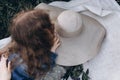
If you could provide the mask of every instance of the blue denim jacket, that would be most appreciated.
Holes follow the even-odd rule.
[[[28,73],[24,71],[26,70],[24,65],[17,65],[12,72],[11,80],[35,80],[27,74]],[[55,65],[55,60],[57,56],[58,55],[52,52],[51,55],[51,62],[52,60],[51,66],[54,67]],[[12,60],[16,57],[21,57],[19,55],[14,53],[15,54],[10,55],[8,59],[9,60],[11,61]],[[21,60],[17,61],[15,61],[19,63]],[[15,64],[16,64],[16,63],[15,62]],[[43,66],[44,66],[44,65],[43,64]]]
[[[22,67],[23,66],[17,66],[12,72],[11,80],[35,80],[33,78],[28,75]]]

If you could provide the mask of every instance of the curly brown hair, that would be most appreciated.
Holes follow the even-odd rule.
[[[51,22],[49,16],[46,11],[42,10],[38,9],[40,10],[37,10],[23,11],[17,14],[14,18],[11,25],[10,30],[11,35],[12,39],[13,42],[15,43],[14,46],[11,47],[10,54],[12,54],[14,52],[20,53],[20,55],[21,57],[28,66],[28,68],[27,72],[31,75],[35,77],[39,74],[42,75],[44,75],[50,68],[51,70],[51,65],[50,67],[51,62],[50,58],[51,50],[50,52],[52,45],[53,47],[54,41],[54,36],[55,38],[54,31],[54,26]],[[44,65],[43,64],[47,66],[45,67],[41,66]]]

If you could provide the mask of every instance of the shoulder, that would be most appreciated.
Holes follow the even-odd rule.
[[[11,75],[12,80],[34,80],[31,78],[30,77],[27,73],[26,71],[27,69],[27,65],[23,63],[23,60],[18,53],[13,53],[9,55],[8,60],[11,61],[12,61],[12,67],[13,65],[12,73],[12,77]]]

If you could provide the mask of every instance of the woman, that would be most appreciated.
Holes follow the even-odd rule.
[[[12,62],[12,77],[11,75],[12,80],[50,80],[51,77],[51,80],[60,80],[61,74],[65,73],[64,72],[64,69],[60,67],[55,65],[55,60],[57,56],[55,53],[56,48],[60,45],[59,39],[58,38],[55,33],[55,29],[49,18],[49,16],[44,10],[40,10],[34,10],[23,12],[23,11],[16,15],[13,20],[10,29],[10,31],[12,39],[11,46],[8,51],[8,60]],[[58,75],[54,77],[56,79],[52,79],[50,73],[56,71],[52,71],[59,67],[60,72],[61,71]]]

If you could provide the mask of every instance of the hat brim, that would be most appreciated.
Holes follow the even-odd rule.
[[[57,64],[65,66],[73,66],[78,65],[84,63],[93,58],[97,55],[103,40],[105,35],[105,30],[103,26],[97,21],[95,19],[83,14],[80,14],[82,18],[83,24],[83,28],[80,34],[80,35],[75,36],[71,38],[67,38],[60,36],[61,44],[59,48],[57,50],[58,56],[56,62]]]
[[[47,3],[41,3],[34,8],[36,9],[42,9],[48,11],[48,12],[50,16],[50,18],[53,22],[56,21],[57,18],[59,14],[65,10],[65,9],[54,6],[46,4]]]

